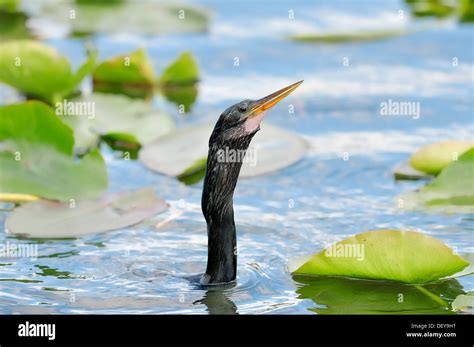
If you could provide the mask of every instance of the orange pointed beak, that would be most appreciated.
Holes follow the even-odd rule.
[[[303,83],[303,80],[297,82],[279,90],[259,100],[255,101],[254,105],[250,111],[248,117],[251,118],[256,116],[264,111],[269,109],[285,98],[287,96],[293,92],[297,87]]]

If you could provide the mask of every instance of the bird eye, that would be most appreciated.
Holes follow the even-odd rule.
[[[243,113],[244,112],[248,109],[247,108],[245,105],[240,105],[238,108],[239,112]]]

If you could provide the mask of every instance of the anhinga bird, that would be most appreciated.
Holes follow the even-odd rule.
[[[208,241],[208,259],[206,272],[200,279],[201,285],[209,285],[222,284],[234,281],[236,277],[237,263],[237,248],[233,206],[233,194],[242,164],[243,156],[239,155],[233,155],[234,160],[223,160],[222,153],[245,153],[253,137],[260,128],[260,123],[264,116],[265,112],[288,95],[304,81],[300,81],[275,92],[259,100],[244,100],[230,107],[221,114],[210,137],[206,172],[201,203],[202,211],[207,223]]]

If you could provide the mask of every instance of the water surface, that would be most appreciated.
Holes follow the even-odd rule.
[[[205,270],[207,251],[206,227],[200,209],[201,182],[187,187],[175,179],[151,172],[138,162],[122,160],[105,146],[103,152],[108,165],[112,191],[125,190],[150,185],[172,205],[169,211],[131,228],[69,240],[20,240],[0,232],[0,243],[38,242],[39,258],[0,258],[0,312],[5,313],[298,313],[450,313],[415,289],[391,284],[370,285],[365,282],[340,279],[332,281],[293,280],[287,269],[288,260],[293,257],[313,253],[332,243],[365,230],[385,228],[419,230],[440,239],[460,252],[473,252],[473,215],[443,215],[421,212],[409,212],[397,207],[395,195],[421,186],[425,182],[393,181],[392,170],[419,146],[448,138],[472,139],[473,121],[472,110],[473,32],[470,26],[447,22],[410,35],[382,41],[331,45],[306,45],[285,40],[288,34],[351,28],[394,28],[415,25],[403,3],[366,1],[349,4],[345,2],[241,2],[201,1],[214,10],[210,33],[145,37],[134,35],[94,36],[92,40],[103,58],[146,47],[158,72],[184,50],[191,50],[199,62],[202,76],[198,100],[190,114],[180,116],[175,107],[158,98],[153,102],[172,113],[180,127],[215,120],[222,110],[241,99],[258,98],[297,80],[306,79],[300,89],[270,113],[266,121],[304,135],[311,148],[303,160],[288,168],[266,176],[239,180],[234,200],[238,239],[238,283],[223,288],[207,290],[193,286],[185,277]],[[380,116],[380,103],[388,100],[420,102],[420,118]],[[46,41],[61,50],[77,65],[83,58],[83,44],[80,40],[55,37]],[[429,288],[450,300],[463,291],[474,290],[472,276]],[[394,302],[394,295],[404,292],[413,302],[402,312]],[[397,19],[399,9],[405,9],[405,19]],[[288,19],[289,9],[295,9],[295,20]],[[14,98],[11,91],[4,87],[1,92]],[[295,107],[294,115],[287,112],[290,103]],[[0,220],[3,225],[7,213],[1,211]],[[240,64],[233,66],[237,56]],[[459,63],[453,67],[454,56]],[[342,64],[347,57],[349,66]]]

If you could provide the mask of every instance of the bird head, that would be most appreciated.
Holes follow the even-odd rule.
[[[213,132],[210,138],[210,145],[218,143],[223,143],[239,139],[250,136],[251,138],[260,128],[260,124],[267,111],[295,90],[303,81],[299,81],[258,100],[251,100],[247,99],[231,106],[224,111],[217,122]]]

